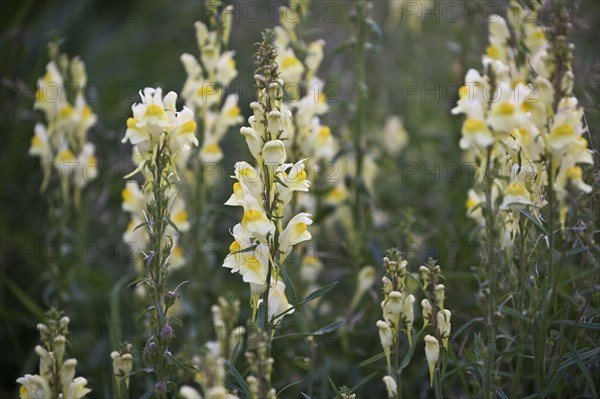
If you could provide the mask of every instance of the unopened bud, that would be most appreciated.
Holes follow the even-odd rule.
[[[172,306],[175,302],[177,296],[174,292],[170,291],[168,291],[165,295],[164,299],[165,307],[168,308]]]
[[[155,393],[157,397],[164,397],[167,391],[167,387],[165,383],[162,381],[160,381],[155,384]]]
[[[168,325],[164,325],[161,329],[160,334],[161,338],[168,343],[173,338],[174,332],[173,328],[172,327]]]

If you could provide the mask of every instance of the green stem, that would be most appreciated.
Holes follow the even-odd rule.
[[[353,219],[355,230],[358,234],[355,245],[357,257],[356,268],[360,267],[362,263],[362,256],[363,240],[366,235],[364,229],[364,214],[362,193],[363,185],[362,179],[363,165],[362,137],[364,133],[364,128],[366,109],[367,86],[366,83],[366,49],[367,37],[366,8],[367,6],[365,1],[360,1],[357,5],[357,17],[358,33],[356,46],[356,76],[357,88],[356,111],[356,121],[352,139],[356,162],[355,169],[354,194]]]

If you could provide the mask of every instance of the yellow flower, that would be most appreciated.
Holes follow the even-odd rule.
[[[494,141],[493,135],[483,120],[475,119],[467,119],[463,124],[462,133],[462,137],[459,144],[461,149],[466,150],[464,149],[473,148],[484,149],[490,146]]]
[[[274,284],[271,284],[269,295],[269,303],[268,312],[269,310],[268,318],[276,324],[278,324],[284,317],[279,315],[284,312],[288,312],[285,314],[290,314],[294,312],[293,306],[289,304],[288,300],[285,294],[285,290],[286,286],[282,281],[278,281]]]
[[[282,263],[292,250],[294,245],[304,241],[310,240],[312,236],[308,230],[308,226],[313,223],[310,217],[311,215],[307,213],[299,213],[290,220],[285,228],[282,232],[279,239],[279,247],[282,252],[280,260]]]
[[[510,208],[515,209],[521,208],[528,205],[532,205],[531,197],[530,193],[524,185],[518,182],[511,183],[505,190],[502,203],[499,208],[505,210]]]

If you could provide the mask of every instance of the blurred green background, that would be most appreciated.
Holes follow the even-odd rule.
[[[84,262],[79,266],[72,303],[68,311],[72,324],[70,355],[79,359],[78,374],[86,377],[94,391],[90,397],[110,397],[111,365],[111,291],[118,280],[132,272],[133,265],[120,241],[128,218],[120,209],[124,175],[129,172],[130,147],[120,142],[138,90],[148,86],[180,92],[186,76],[178,57],[185,52],[197,54],[193,22],[205,19],[207,8],[202,1],[19,1],[0,2],[0,74],[1,78],[0,123],[1,196],[0,219],[1,258],[0,275],[0,397],[15,397],[16,378],[37,368],[37,358],[32,350],[38,339],[35,326],[46,307],[48,204],[40,192],[39,159],[27,155],[34,125],[42,116],[32,110],[36,80],[43,74],[47,58],[46,43],[58,36],[63,53],[82,56],[88,71],[88,101],[100,120],[88,135],[95,144],[102,176],[85,190],[81,224],[87,226],[81,242],[73,243],[74,250],[85,252]],[[369,246],[373,262],[379,262],[386,248],[414,241],[420,243],[408,266],[414,270],[430,256],[439,260],[448,277],[447,295],[455,326],[474,315],[476,283],[469,270],[477,262],[472,249],[474,226],[465,218],[464,204],[471,181],[467,168],[453,168],[463,162],[458,145],[462,120],[449,114],[456,101],[456,92],[469,68],[481,69],[481,56],[487,44],[486,15],[506,10],[507,2],[439,2],[422,23],[395,18],[387,1],[372,1],[372,17],[381,27],[380,37],[373,33],[367,76],[369,88],[368,135],[375,142],[387,115],[400,115],[410,136],[410,145],[398,159],[380,160],[375,199],[378,207],[389,215],[391,221],[375,232]],[[325,39],[327,51],[319,75],[336,88],[329,96],[331,108],[324,120],[339,138],[351,117],[355,83],[353,51],[338,47],[356,32],[351,18],[353,1],[315,1],[312,18],[305,25],[306,40]],[[380,313],[376,287],[364,302],[342,349],[336,336],[323,337],[319,354],[318,398],[330,394],[326,378],[329,374],[336,383],[352,386],[371,372],[384,369],[383,361],[359,369],[358,363],[381,350],[374,322]],[[586,112],[593,147],[598,149],[600,120],[599,62],[600,2],[590,0],[569,2],[573,17],[575,92]],[[250,115],[248,104],[253,98],[252,82],[254,42],[259,40],[261,30],[279,24],[275,7],[288,2],[233,2],[239,19],[234,22],[230,46],[236,53],[238,76],[233,85],[239,89],[241,110],[246,118]],[[335,310],[345,306],[353,294],[353,276],[348,265],[352,261],[340,242],[341,251],[326,259],[322,282],[342,279],[332,295],[333,311],[327,320],[315,321],[322,326],[335,318]],[[303,377],[291,359],[307,354],[302,342],[278,343],[274,346],[278,354],[275,378],[278,387]],[[213,260],[205,300],[210,305],[222,291],[248,297],[246,286],[220,269],[220,251]],[[230,131],[222,146],[226,155],[223,164],[229,171],[236,160],[250,158],[238,132]],[[132,318],[138,310],[131,289],[115,297],[120,306],[123,334],[134,336]],[[236,211],[225,210],[216,220],[215,242],[229,245],[228,229],[240,218]],[[410,384],[423,393],[426,369],[422,352],[412,361],[419,365],[411,374],[420,377]],[[382,373],[359,390],[367,397],[383,397]],[[216,203],[222,203],[232,190],[228,172],[215,192]],[[463,15],[458,17],[448,3],[453,3]],[[460,249],[455,257],[452,245]]]

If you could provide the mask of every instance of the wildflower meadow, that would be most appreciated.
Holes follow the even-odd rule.
[[[0,397],[29,399],[138,398],[224,399],[599,398],[600,387],[600,77],[600,2],[589,0],[436,1],[432,0],[278,0],[274,1],[210,0],[61,1],[9,0],[0,3],[0,172],[2,188],[0,227]]]

